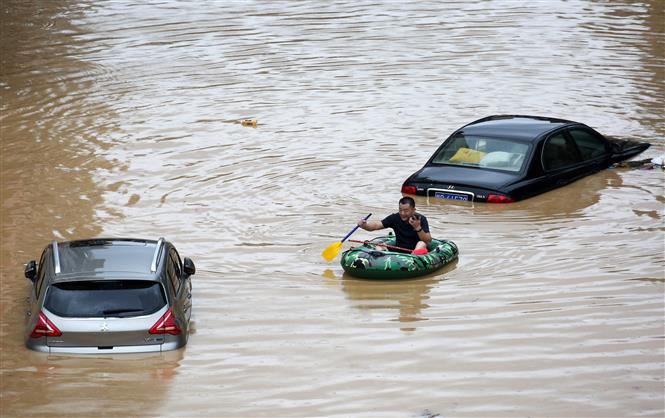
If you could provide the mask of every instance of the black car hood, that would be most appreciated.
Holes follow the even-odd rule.
[[[406,182],[439,184],[446,185],[450,184],[494,190],[499,190],[504,187],[517,181],[523,176],[519,173],[511,173],[494,170],[456,166],[432,166],[424,167],[412,175]]]

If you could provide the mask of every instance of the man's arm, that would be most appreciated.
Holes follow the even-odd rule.
[[[362,219],[358,221],[358,226],[362,229],[367,231],[371,231],[378,230],[386,228],[385,227],[381,221],[368,221],[364,219]]]
[[[431,233],[425,231],[421,229],[417,234],[419,239],[424,242],[429,246],[431,244],[432,238]]]

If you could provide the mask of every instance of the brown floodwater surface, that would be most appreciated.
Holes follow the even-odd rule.
[[[320,251],[341,238],[368,212],[377,220],[396,210],[402,181],[423,164],[444,138],[459,126],[491,114],[532,114],[578,120],[608,135],[652,143],[640,159],[665,155],[665,7],[662,1],[472,2],[224,2],[186,1],[122,2],[4,0],[0,5],[0,292],[0,417],[41,416],[378,417],[495,416],[663,417],[665,413],[665,176],[662,170],[608,169],[560,189],[511,205],[488,205],[417,199],[418,210],[428,217],[434,237],[452,239],[460,248],[460,259],[432,275],[411,281],[364,281],[345,275],[337,260],[324,262]],[[99,236],[166,237],[195,262],[192,333],[185,349],[163,354],[115,356],[50,356],[26,350],[23,340],[29,285],[22,268],[51,241]],[[353,238],[369,239],[374,235],[358,230]],[[257,126],[243,125],[241,119],[257,119]]]

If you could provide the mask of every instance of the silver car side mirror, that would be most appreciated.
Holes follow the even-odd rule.
[[[195,266],[193,262],[190,258],[186,257],[184,257],[183,264],[184,271],[187,276],[189,276],[194,275],[196,270]]]
[[[36,263],[35,260],[31,260],[26,264],[24,273],[25,277],[34,282],[36,277],[37,269]]]

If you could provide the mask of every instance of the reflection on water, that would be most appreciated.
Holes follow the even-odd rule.
[[[85,416],[101,414],[110,416],[123,415],[143,416],[148,411],[153,410],[153,405],[164,402],[169,395],[169,389],[183,356],[183,350],[149,355],[97,356],[55,356],[25,350],[21,355],[25,366],[13,369],[3,368],[2,375],[3,380],[11,380],[12,386],[3,387],[3,402],[11,404],[13,409],[26,416],[39,416],[60,415],[60,403],[66,403],[67,416]],[[26,392],[33,393],[29,398],[25,396]]]
[[[102,229],[95,222],[95,212],[102,203],[101,193],[94,177],[96,172],[112,170],[122,164],[106,160],[103,155],[109,147],[103,140],[116,125],[113,112],[95,97],[96,88],[94,66],[73,57],[78,49],[71,42],[71,32],[77,29],[67,20],[60,17],[68,11],[68,2],[26,2],[10,0],[2,3],[2,30],[3,41],[0,46],[2,61],[2,76],[0,80],[0,103],[2,110],[1,150],[2,154],[2,172],[0,177],[2,189],[1,228],[3,240],[0,256],[9,263],[2,266],[14,269],[53,238],[63,239],[98,235]],[[97,114],[105,114],[108,118],[100,120]]]
[[[0,3],[0,194],[0,362],[0,415],[225,416],[598,416],[663,416],[664,241],[665,191],[662,171],[606,170],[549,193],[507,206],[416,200],[436,236],[454,241],[461,248],[458,262],[422,279],[390,282],[362,281],[345,275],[337,260],[327,264],[319,255],[326,246],[342,238],[364,213],[380,218],[395,210],[402,181],[421,166],[451,130],[487,115],[509,113],[551,116],[582,121],[608,135],[652,142],[642,159],[664,154],[663,1],[513,3],[498,2],[308,3],[176,1],[124,3],[58,0],[45,2],[6,0]],[[177,357],[47,358],[26,351],[22,341],[27,282],[22,267],[51,240],[100,236],[167,237],[200,268],[193,280],[195,333]],[[231,122],[256,118],[256,128]],[[373,237],[359,230],[354,239]]]
[[[577,181],[572,185],[554,190],[531,198],[508,205],[492,205],[469,202],[462,202],[423,197],[416,197],[417,205],[430,207],[439,212],[454,207],[464,211],[471,210],[474,216],[485,217],[492,217],[501,219],[506,216],[513,220],[519,219],[533,221],[555,219],[577,218],[586,210],[599,202],[601,194],[609,188],[620,188],[624,182],[617,169],[607,169],[598,173],[588,176]]]
[[[426,303],[430,289],[439,284],[443,276],[454,269],[457,262],[456,260],[429,277],[412,280],[378,281],[357,279],[344,272],[342,280],[342,289],[353,306],[361,310],[376,311],[382,311],[386,310],[390,312],[398,311],[396,320],[403,323],[401,331],[416,331],[416,324],[411,323],[427,320],[427,314],[422,312],[430,306]]]

